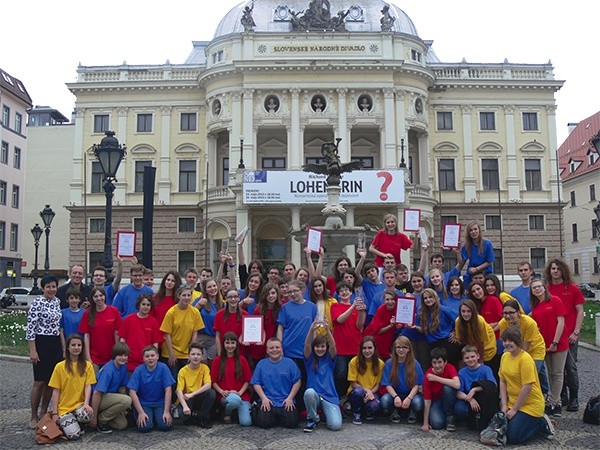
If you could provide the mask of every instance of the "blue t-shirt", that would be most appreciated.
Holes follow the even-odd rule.
[[[314,389],[318,395],[328,402],[337,405],[339,404],[339,397],[337,393],[334,378],[334,371],[335,361],[328,352],[322,357],[318,359],[317,369],[315,373],[313,369],[313,362],[315,355],[312,351],[307,360],[305,358],[305,364],[307,375],[307,383],[306,387]]]
[[[366,314],[369,316],[373,316],[377,310],[379,306],[383,305],[383,297],[385,289],[385,283],[380,283],[376,284],[371,281],[367,279],[363,279],[362,284],[366,309]]]
[[[457,315],[460,314],[460,305],[467,297],[468,296],[464,295],[459,298],[457,298],[451,295],[450,295],[445,299],[441,300],[441,304],[453,310]]]
[[[108,305],[112,305],[116,294],[114,291],[112,283],[108,284],[107,283],[104,287],[106,298],[106,304]]]
[[[310,328],[318,313],[317,307],[313,302],[305,301],[301,304],[289,300],[281,309],[278,315],[277,323],[283,326],[283,330],[282,343],[285,356],[291,358],[304,358],[303,350],[305,340]]]
[[[293,385],[301,379],[301,373],[294,361],[283,356],[278,362],[273,362],[268,358],[261,359],[257,364],[250,383],[253,385],[260,385],[266,395],[271,401],[275,407],[282,407],[285,400],[289,395]]]
[[[430,344],[439,340],[446,339],[449,337],[454,328],[456,317],[457,319],[458,315],[454,310],[443,305],[440,305],[440,309],[439,326],[435,332],[431,333],[430,332],[426,333],[426,340]],[[417,315],[416,321],[415,321],[417,325],[420,325],[419,315]]]
[[[65,339],[72,334],[79,334],[81,337],[84,334],[78,333],[78,327],[84,312],[84,308],[80,308],[78,311],[74,311],[69,308],[66,308],[61,311],[62,315],[60,323],[60,327],[63,331]]]
[[[463,260],[469,260],[469,264],[468,267],[475,267],[481,265],[486,262],[494,263],[495,259],[493,246],[490,240],[484,239],[483,242],[483,250],[480,255],[479,252],[478,245],[474,244],[472,245],[470,254],[468,254],[465,246],[463,245],[461,249],[461,253]],[[484,273],[488,274],[493,272],[493,265],[490,265],[484,269]]]
[[[210,312],[205,307],[201,307],[200,311],[205,327],[199,331],[200,334],[204,334],[210,336],[214,336],[216,335],[213,327],[214,323],[214,319],[216,314],[218,310],[216,304],[212,303],[213,302],[207,301],[210,306]]]
[[[122,365],[119,369],[115,364],[113,359],[100,368],[97,377],[97,382],[93,387],[93,389],[103,393],[118,393],[121,387],[126,387],[129,381],[129,377],[126,364]]]
[[[497,384],[497,382],[493,374],[492,369],[484,364],[481,364],[478,368],[473,370],[468,367],[464,367],[459,370],[458,374],[460,381],[460,390],[466,394],[468,394],[471,389],[473,383],[479,380],[487,380]]]
[[[406,327],[401,329],[401,333],[400,334],[406,337],[412,341],[426,341],[426,335],[422,333],[415,329]],[[415,316],[415,325],[419,325],[419,321],[418,317],[420,312],[421,294],[415,294],[411,294],[416,297],[416,304],[417,306]]]
[[[526,315],[530,314],[532,309],[530,299],[530,287],[525,287],[521,285],[513,289],[509,294],[518,300],[524,311]]]
[[[257,296],[253,295],[248,296],[252,299],[253,299],[253,303],[249,304],[250,305],[245,305],[246,311],[247,309],[248,314],[253,315],[255,309],[257,305],[256,301],[256,297]],[[240,300],[242,300],[245,298],[244,295],[244,289],[240,289],[239,288],[238,293],[240,296]]]
[[[129,389],[135,390],[142,405],[159,405],[165,403],[165,389],[176,383],[168,366],[162,362],[158,362],[156,368],[151,371],[143,364],[135,369],[127,385]]]
[[[126,316],[137,312],[135,305],[140,294],[146,293],[152,295],[154,295],[153,291],[148,287],[144,285],[138,289],[133,286],[133,283],[120,290],[114,299],[113,306],[117,308],[121,314],[122,318],[125,318]]]
[[[406,384],[405,375],[405,363],[399,363],[398,379],[398,383],[393,386],[390,378],[392,361],[391,358],[386,361],[382,377],[381,384],[383,386],[392,386],[398,395],[404,397],[409,394],[412,388]],[[415,359],[415,366],[416,374],[415,385],[423,385],[424,375],[422,369],[418,361]]]

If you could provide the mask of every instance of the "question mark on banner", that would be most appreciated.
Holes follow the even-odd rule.
[[[384,178],[384,181],[381,187],[380,199],[385,202],[388,198],[387,190],[393,179],[392,175],[388,172],[381,171],[376,174],[378,178]]]

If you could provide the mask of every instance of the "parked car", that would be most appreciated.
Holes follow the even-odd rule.
[[[30,304],[36,296],[35,294],[31,294],[31,288],[25,287],[13,287],[9,288],[4,288],[0,293],[0,304],[2,308],[6,308],[10,306],[29,306]]]
[[[585,283],[581,284],[579,284],[579,288],[584,297],[589,298],[595,298],[595,291],[589,284]]]

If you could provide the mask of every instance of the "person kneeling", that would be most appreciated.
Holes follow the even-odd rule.
[[[424,409],[423,423],[422,430],[427,431],[431,429],[441,429],[445,426],[447,430],[451,432],[456,431],[454,416],[454,407],[456,400],[456,392],[460,385],[460,381],[455,367],[447,362],[447,356],[445,347],[436,347],[430,352],[432,365],[425,373],[423,385]]]
[[[176,394],[183,411],[184,415],[188,417],[187,422],[197,423],[201,428],[211,428],[210,413],[215,401],[216,395],[215,390],[211,388],[211,381],[210,370],[207,365],[202,363],[204,352],[203,347],[197,343],[191,343],[189,346],[188,358],[190,362],[178,372]]]
[[[260,406],[256,412],[255,423],[261,428],[271,428],[279,421],[285,428],[297,428],[299,421],[294,399],[301,385],[301,375],[297,365],[292,359],[283,356],[282,344],[278,338],[272,338],[267,341],[266,349],[268,357],[258,362],[252,378],[251,383],[260,399]]]

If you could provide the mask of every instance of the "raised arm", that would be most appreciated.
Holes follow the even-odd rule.
[[[116,257],[117,261],[117,272],[112,284],[113,292],[115,296],[118,291],[119,291],[121,280],[122,282],[123,268],[123,259],[119,256]]]

